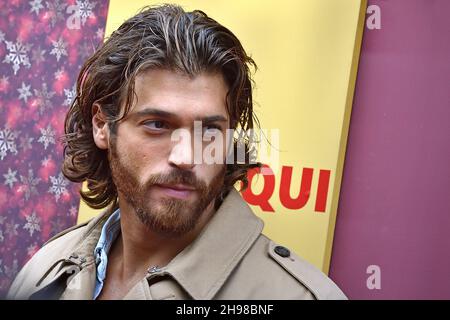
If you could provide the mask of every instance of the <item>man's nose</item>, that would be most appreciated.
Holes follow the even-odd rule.
[[[174,133],[171,138],[172,140],[172,149],[170,153],[168,160],[170,165],[178,167],[178,168],[187,170],[191,169],[195,166],[194,162],[193,153],[193,142],[191,136],[190,131],[186,130],[181,130]]]

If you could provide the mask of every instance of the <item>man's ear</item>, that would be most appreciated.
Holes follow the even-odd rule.
[[[100,104],[94,103],[92,107],[92,112],[93,116],[92,119],[93,135],[94,141],[98,148],[106,150],[108,148],[109,134],[109,127],[104,114],[101,109]]]

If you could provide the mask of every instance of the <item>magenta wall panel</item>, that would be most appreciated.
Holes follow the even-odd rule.
[[[351,299],[396,299],[435,298],[450,299],[450,0],[415,0],[373,1],[368,3],[378,7],[381,13],[379,29],[365,29],[349,135],[336,227],[330,275]]]

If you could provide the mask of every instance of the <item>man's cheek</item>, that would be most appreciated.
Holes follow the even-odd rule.
[[[207,185],[209,185],[212,181],[214,177],[216,174],[216,170],[214,169],[214,165],[201,165],[201,169],[197,174],[197,176],[198,180],[202,181]]]

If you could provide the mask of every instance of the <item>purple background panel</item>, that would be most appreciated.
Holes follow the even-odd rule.
[[[450,18],[450,0],[397,0],[393,1],[369,1],[369,5],[374,4],[381,8],[381,30],[365,30],[353,108],[336,226],[330,275],[351,299],[430,299],[437,298],[450,299]],[[367,268],[372,265],[379,266],[381,271],[381,288],[369,290],[366,284],[368,277]]]

